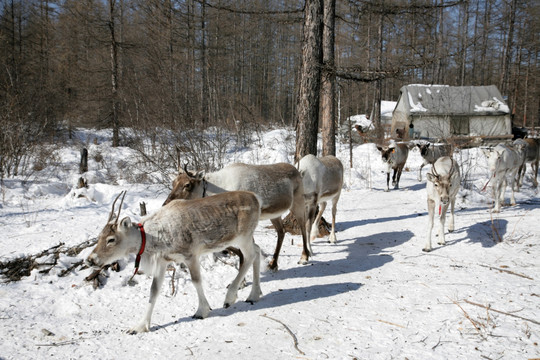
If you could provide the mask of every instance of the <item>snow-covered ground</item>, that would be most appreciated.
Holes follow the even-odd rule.
[[[386,192],[386,173],[374,144],[363,144],[353,149],[354,166],[351,170],[348,149],[340,147],[338,156],[346,166],[345,185],[338,208],[336,245],[319,238],[313,245],[315,254],[308,265],[297,265],[301,252],[301,237],[286,234],[277,272],[264,271],[261,278],[262,298],[254,306],[241,301],[250,291],[250,273],[247,287],[239,291],[239,301],[229,309],[222,308],[227,285],[236,275],[235,258],[203,259],[203,285],[213,311],[204,321],[191,319],[197,307],[197,296],[188,274],[179,266],[168,273],[154,312],[151,332],[132,336],[124,333],[143,316],[152,279],[145,275],[135,276],[136,285],[126,284],[133,272],[133,257],[123,262],[121,272],[110,272],[103,288],[95,289],[83,279],[92,271],[78,268],[62,278],[60,272],[89,254],[91,247],[74,256],[61,255],[57,266],[47,273],[36,271],[19,281],[0,284],[0,359],[84,358],[101,359],[195,358],[200,359],[295,359],[527,359],[540,357],[540,225],[540,197],[531,184],[530,169],[521,192],[516,194],[518,205],[504,207],[499,214],[491,213],[491,191],[481,192],[487,180],[486,160],[476,148],[456,154],[466,178],[466,189],[460,190],[456,214],[456,231],[447,235],[445,247],[435,244],[432,253],[422,253],[427,223],[425,184],[415,180],[421,159],[417,150],[411,151],[399,189]],[[5,178],[0,196],[0,262],[37,253],[63,242],[67,248],[96,237],[107,219],[112,201],[121,190],[128,190],[122,213],[137,220],[140,202],[146,202],[149,213],[158,209],[167,195],[167,186],[141,182],[128,175],[133,152],[127,148],[110,148],[109,140],[90,146],[89,190],[73,190],[78,178],[79,147],[67,144],[58,154],[63,166],[45,169],[31,180]],[[284,129],[265,132],[260,145],[230,153],[228,160],[255,163],[291,162],[295,138]],[[258,226],[254,240],[261,246],[267,262],[275,247],[275,233],[267,220]],[[98,151],[104,159],[97,163],[92,156]]]

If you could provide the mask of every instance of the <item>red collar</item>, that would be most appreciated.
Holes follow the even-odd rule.
[[[143,253],[145,249],[146,243],[146,235],[142,224],[138,223],[137,225],[141,234],[142,241],[140,249],[136,257],[135,264],[135,270],[134,275],[137,274],[141,258],[141,256]]]

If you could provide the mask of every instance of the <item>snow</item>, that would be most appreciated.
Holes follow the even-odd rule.
[[[475,105],[475,110],[473,111],[480,112],[499,112],[510,113],[509,108],[504,102],[499,99],[493,96],[493,100],[487,100],[482,102],[480,106],[479,105]]]
[[[143,316],[152,280],[144,274],[135,276],[135,285],[127,285],[133,271],[134,255],[122,262],[120,272],[110,272],[104,286],[96,290],[84,280],[91,270],[78,268],[61,278],[58,273],[89,254],[91,247],[72,257],[64,255],[48,274],[37,271],[19,281],[0,284],[0,359],[88,358],[111,359],[183,358],[212,359],[230,358],[247,359],[305,358],[312,359],[462,359],[466,358],[517,359],[539,357],[540,259],[539,195],[531,184],[530,168],[521,191],[516,194],[517,206],[505,206],[499,214],[489,212],[493,202],[489,191],[481,191],[489,177],[485,158],[479,149],[463,150],[455,155],[467,185],[459,191],[456,213],[456,231],[447,235],[445,247],[435,243],[432,253],[422,253],[427,224],[425,184],[415,180],[421,160],[418,150],[411,150],[398,190],[385,191],[386,169],[374,144],[364,144],[353,148],[354,168],[349,169],[349,151],[344,145],[338,145],[338,155],[345,167],[345,182],[337,212],[337,244],[331,245],[319,237],[313,244],[315,254],[308,265],[297,265],[301,252],[301,237],[286,234],[277,272],[264,271],[261,276],[262,298],[255,306],[242,302],[249,294],[251,276],[248,272],[248,286],[239,291],[239,301],[227,310],[222,307],[228,283],[235,277],[236,258],[202,259],[204,289],[213,310],[205,320],[192,320],[198,301],[188,274],[179,265],[169,272],[153,313],[151,332],[132,336],[124,333]],[[96,237],[105,223],[113,200],[121,190],[127,190],[122,213],[137,221],[140,201],[146,201],[149,213],[160,209],[169,185],[133,182],[129,165],[135,158],[135,152],[127,148],[110,148],[109,133],[80,131],[80,138],[101,138],[90,152],[100,150],[109,165],[104,169],[90,156],[89,168],[93,178],[87,191],[73,190],[78,171],[77,146],[68,143],[59,153],[64,167],[43,170],[33,179],[5,179],[1,191],[0,223],[4,234],[0,243],[1,262],[26,254],[36,254],[61,242],[71,247]],[[286,128],[265,132],[257,145],[228,152],[228,161],[267,163],[292,160],[295,136]],[[275,233],[264,220],[256,229],[255,240],[261,247],[267,263],[275,247]],[[324,218],[330,220],[329,206]]]
[[[410,107],[410,111],[413,112],[425,112],[427,111],[426,107],[425,109],[419,100],[418,103],[415,103],[411,93],[410,92],[406,93],[408,94]]]

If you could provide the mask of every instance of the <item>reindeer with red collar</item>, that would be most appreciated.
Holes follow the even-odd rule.
[[[153,275],[149,302],[145,315],[137,325],[130,329],[129,333],[149,332],[152,312],[163,281],[167,265],[171,262],[181,262],[186,264],[190,271],[191,277],[199,298],[199,306],[193,318],[206,318],[211,309],[203,291],[199,259],[201,255],[221,251],[228,247],[233,246],[241,250],[244,256],[244,260],[236,277],[230,285],[223,306],[228,307],[236,301],[239,286],[250,266],[253,266],[253,282],[251,292],[246,301],[253,303],[259,300],[261,294],[260,285],[260,248],[254,243],[253,236],[260,214],[260,202],[254,193],[242,191],[235,191],[195,200],[174,200],[137,224],[126,217],[119,221],[119,217],[123,198],[117,215],[114,214],[115,204],[121,194],[115,200],[106,225],[99,235],[97,244],[87,259],[87,263],[94,268],[100,268],[131,254],[137,254],[135,274],[140,262],[147,273]]]

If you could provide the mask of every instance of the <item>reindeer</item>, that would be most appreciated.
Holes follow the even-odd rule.
[[[389,146],[377,146],[377,148],[381,153],[383,162],[387,163],[387,187],[386,191],[389,191],[389,185],[390,173],[392,169],[394,170],[392,178],[392,184],[395,190],[399,188],[399,181],[401,176],[402,170],[406,162],[408,155],[409,150],[407,145],[404,143],[393,143]]]
[[[319,232],[318,224],[326,207],[326,202],[332,200],[332,227],[329,239],[329,243],[336,243],[335,228],[335,219],[337,206],[340,196],[343,183],[343,166],[340,160],[335,157],[330,155],[319,158],[311,154],[303,157],[299,162],[298,167],[303,180],[304,192],[304,196],[306,203],[307,226],[310,234],[310,241],[314,241]],[[320,208],[317,213],[317,205],[320,204]]]
[[[282,163],[267,165],[254,165],[239,163],[234,163],[216,172],[205,174],[204,170],[192,173],[184,166],[184,171],[180,171],[173,183],[173,189],[163,204],[166,204],[174,199],[185,199],[202,198],[227,191],[242,190],[251,191],[258,195],[261,202],[261,220],[270,219],[276,230],[278,235],[277,243],[273,257],[269,264],[269,268],[274,271],[278,269],[278,259],[285,233],[281,215],[289,210],[297,220],[302,234],[303,244],[303,251],[299,264],[306,264],[312,253],[311,247],[306,230],[305,207],[303,198],[304,192],[302,178],[298,170],[292,164]]]
[[[255,194],[249,192],[237,191],[222,194],[207,198],[189,201],[179,200],[171,202],[137,224],[132,222],[130,218],[126,217],[119,221],[124,194],[118,211],[118,215],[114,215],[116,201],[121,194],[115,199],[107,223],[99,235],[97,244],[86,261],[91,267],[100,268],[133,253],[137,254],[135,265],[135,276],[141,261],[146,271],[153,275],[149,303],[145,314],[139,323],[127,332],[132,333],[149,332],[152,312],[163,281],[167,265],[171,262],[183,262],[189,268],[192,280],[198,294],[199,304],[194,318],[206,318],[211,309],[203,291],[199,259],[201,255],[222,250],[230,246],[238,247],[244,255],[245,259],[238,274],[229,287],[225,299],[224,306],[228,307],[236,301],[239,285],[248,270],[249,266],[253,266],[253,282],[251,292],[246,301],[252,303],[258,301],[261,295],[260,284],[260,248],[254,243],[253,236],[260,214],[260,204]]]
[[[432,250],[431,243],[431,236],[435,214],[435,209],[438,209],[439,222],[438,237],[438,244],[445,245],[444,228],[448,208],[449,204],[451,208],[450,215],[450,221],[448,227],[449,232],[454,232],[454,212],[456,196],[460,187],[460,172],[457,163],[449,156],[439,157],[433,164],[431,171],[426,174],[427,180],[426,187],[427,191],[428,221],[428,229],[427,240],[423,251],[428,252]]]
[[[524,151],[524,160],[518,171],[517,176],[517,185],[518,191],[520,186],[522,186],[524,177],[526,172],[526,163],[531,163],[531,168],[534,174],[533,183],[534,187],[538,187],[538,183],[537,178],[539,161],[540,157],[540,139],[536,138],[527,138],[523,139],[516,139],[513,145],[522,144]]]
[[[420,154],[423,160],[423,161],[418,171],[418,182],[422,181],[422,170],[425,165],[432,164],[439,158],[443,156],[452,156],[452,146],[449,144],[435,144],[431,147],[431,143],[427,142],[428,143],[420,143],[415,145],[420,149]]]
[[[500,212],[501,206],[505,201],[504,196],[507,183],[507,176],[510,175],[511,181],[511,204],[515,205],[516,203],[514,195],[514,190],[516,182],[516,175],[522,162],[522,157],[523,145],[518,143],[513,146],[501,143],[494,147],[494,148],[482,149],[487,159],[490,174],[490,180],[494,179],[494,184],[492,185],[495,204],[492,212]]]

